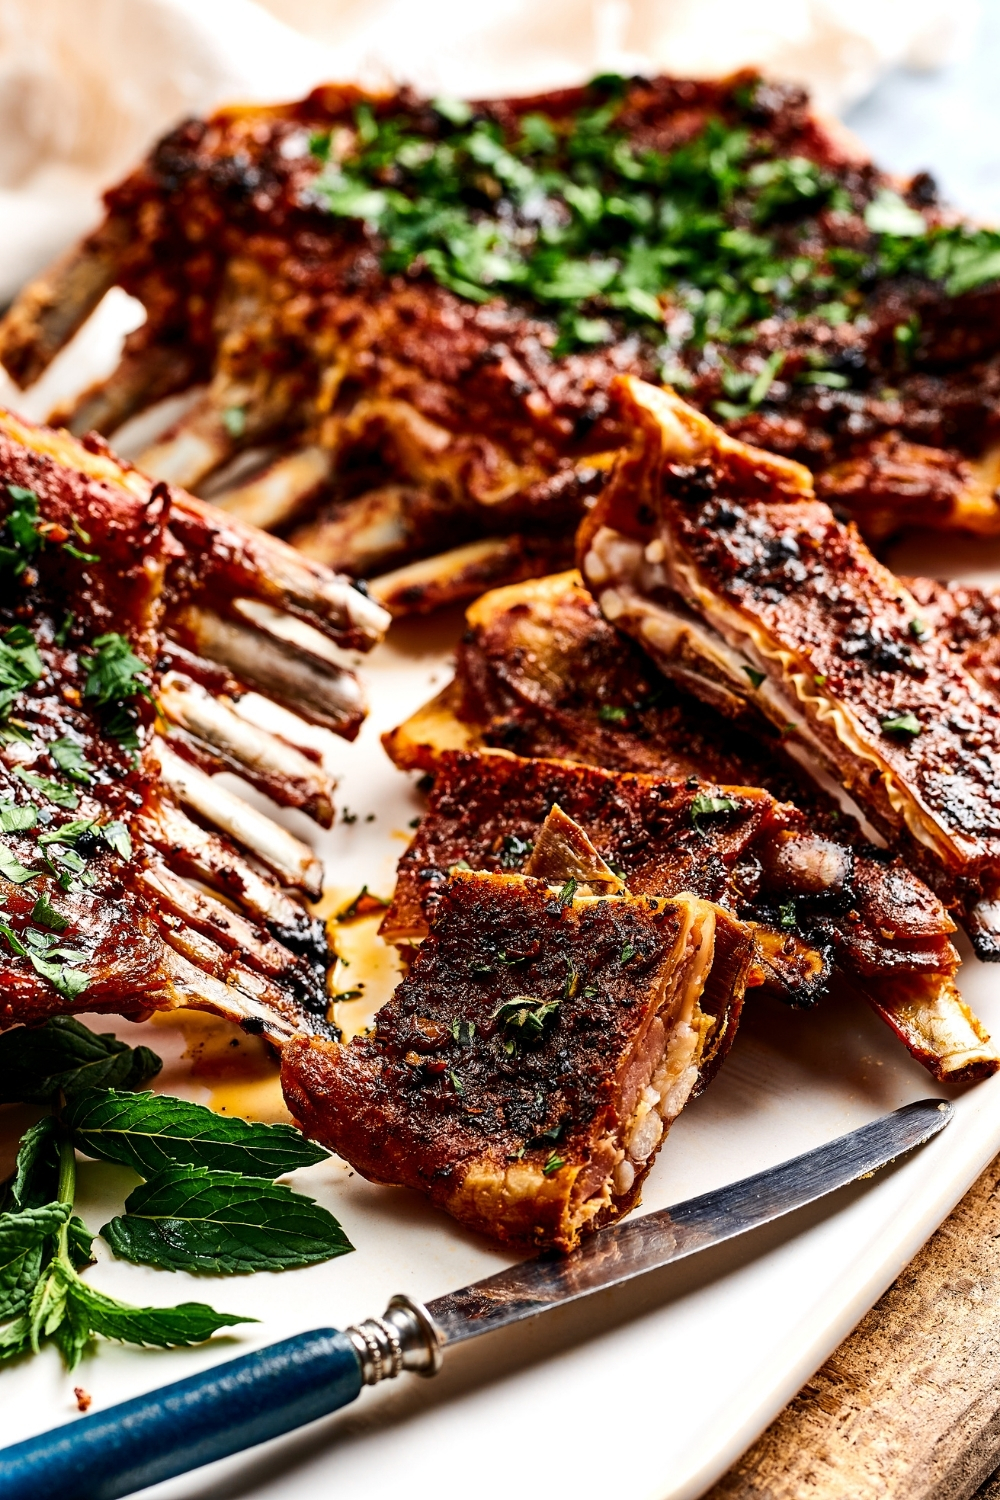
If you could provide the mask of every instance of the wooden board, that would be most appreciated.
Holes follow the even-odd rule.
[[[709,1493],[704,1500],[971,1500],[1000,1500],[1000,1160],[998,1156],[926,1246],[849,1337],[744,1456]]]

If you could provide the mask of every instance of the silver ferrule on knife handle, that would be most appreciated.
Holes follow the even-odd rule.
[[[405,1295],[397,1295],[391,1299],[383,1317],[367,1319],[344,1330],[359,1356],[364,1384],[373,1385],[395,1378],[404,1370],[430,1377],[440,1371],[443,1355],[443,1340],[428,1311],[423,1305]]]

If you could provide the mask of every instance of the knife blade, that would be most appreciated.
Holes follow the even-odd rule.
[[[621,1284],[768,1223],[875,1172],[940,1133],[953,1115],[952,1105],[929,1098],[905,1106],[810,1152],[717,1190],[593,1234],[574,1254],[531,1259],[424,1305],[404,1295],[392,1298],[383,1317],[368,1319],[343,1331],[323,1329],[295,1336],[0,1451],[0,1491],[6,1500],[113,1500],[267,1440],[348,1405],[363,1389],[406,1371],[435,1375],[448,1347]]]

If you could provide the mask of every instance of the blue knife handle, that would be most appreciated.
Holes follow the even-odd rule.
[[[327,1329],[301,1334],[4,1449],[0,1453],[0,1494],[4,1500],[112,1500],[268,1440],[352,1403],[363,1387],[362,1365],[355,1345],[346,1333]]]

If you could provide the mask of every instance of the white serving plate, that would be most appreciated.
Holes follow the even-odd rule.
[[[782,1161],[915,1098],[954,1097],[957,1113],[946,1132],[901,1165],[776,1224],[583,1304],[455,1349],[432,1383],[408,1377],[366,1393],[352,1407],[301,1432],[144,1492],[168,1500],[307,1500],[331,1492],[341,1500],[380,1500],[406,1493],[443,1500],[494,1500],[572,1493],[576,1500],[695,1500],[725,1471],[876,1300],[1000,1148],[1000,1076],[962,1092],[937,1087],[871,1012],[843,1001],[801,1013],[751,997],[733,1052],[709,1092],[680,1116],[648,1180],[641,1212],[659,1208]],[[335,1159],[297,1174],[294,1181],[340,1216],[357,1252],[313,1269],[243,1278],[190,1277],[116,1262],[99,1239],[92,1283],[132,1302],[165,1304],[196,1298],[261,1320],[196,1350],[142,1351],[102,1343],[70,1377],[51,1348],[0,1373],[0,1438],[6,1444],[74,1417],[77,1384],[93,1395],[93,1411],[284,1336],[380,1313],[394,1291],[429,1299],[503,1267],[510,1259],[407,1192],[371,1186]],[[410,779],[392,768],[377,738],[440,687],[462,622],[454,616],[399,626],[363,666],[373,710],[355,745],[324,739],[342,779],[337,803],[360,815],[323,835],[298,813],[276,815],[312,840],[326,860],[330,885],[346,895],[364,884],[385,894],[420,801]],[[167,1061],[159,1086],[226,1108],[277,1118],[276,1084],[250,1059],[251,1081],[244,1088],[205,1079],[206,1060],[183,1056],[187,1041],[197,1055],[200,1031],[162,1020],[139,1027],[101,1018],[95,1025],[154,1047]],[[127,1170],[80,1162],[78,1206],[92,1230],[105,1222],[135,1181]],[[63,357],[51,380],[78,385],[109,359],[125,307],[120,304],[86,358],[85,340]],[[1000,1032],[1000,973],[968,957],[961,976],[964,996],[994,1032]],[[948,555],[966,576],[1000,579],[986,543],[947,543]],[[946,546],[937,538],[909,543],[901,568],[947,570]],[[8,1160],[31,1111],[0,1110],[0,1151]],[[356,959],[345,981],[367,972],[371,1002],[392,982]],[[48,397],[34,393],[18,406],[40,416]],[[200,1037],[217,1048],[219,1032]]]

